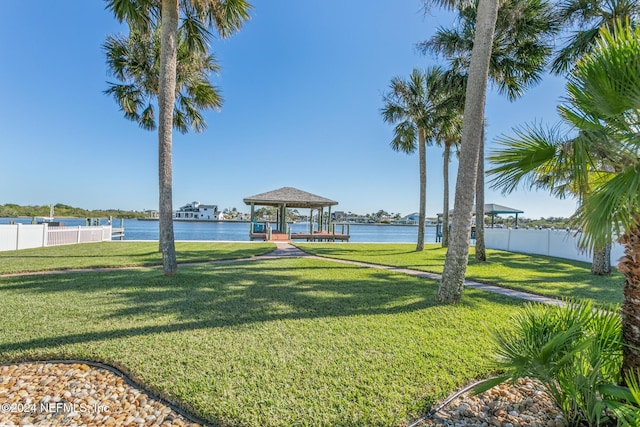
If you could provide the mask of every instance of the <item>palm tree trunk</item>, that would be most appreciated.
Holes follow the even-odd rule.
[[[468,261],[471,225],[478,160],[481,144],[480,140],[484,123],[484,109],[489,66],[498,8],[498,0],[479,0],[477,21],[466,92],[460,160],[457,177],[454,210],[453,226],[443,272],[436,299],[444,303],[456,303],[460,301],[464,285],[464,278]]]
[[[484,210],[485,199],[484,192],[485,175],[484,160],[484,140],[485,136],[484,127],[481,136],[481,143],[478,160],[476,184],[476,210],[476,223],[475,228],[476,232],[475,255],[476,262],[486,262],[484,218],[485,215]]]
[[[636,217],[635,224],[628,233],[624,235],[620,238],[620,242],[625,245],[625,255],[620,261],[617,267],[620,272],[625,276],[625,284],[623,293],[622,318],[623,352],[623,363],[622,368],[623,378],[634,370],[640,369],[640,217]]]
[[[418,134],[419,166],[420,170],[420,199],[418,229],[418,237],[416,251],[422,251],[424,247],[425,219],[426,215],[426,141],[425,130],[419,127]]]
[[[163,270],[165,274],[173,274],[177,272],[177,264],[175,248],[173,224],[172,183],[172,132],[176,82],[177,58],[178,0],[162,0],[161,12],[162,18],[160,76],[158,101],[159,107],[158,145],[159,149],[159,218],[160,244],[163,261]]]
[[[601,249],[594,249],[592,261],[591,272],[594,275],[605,276],[609,276],[611,273],[611,264],[610,260],[611,254],[611,245],[609,244]]]
[[[449,239],[449,169],[450,153],[451,145],[445,140],[444,149],[443,178],[444,182],[443,189],[444,189],[443,204],[443,213],[442,236],[442,247],[448,247]]]

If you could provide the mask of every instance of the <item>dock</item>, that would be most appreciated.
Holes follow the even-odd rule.
[[[317,232],[313,233],[291,233],[291,240],[305,240],[309,242],[326,242],[345,241],[349,241],[350,237],[350,234],[335,233],[323,232]]]
[[[112,235],[112,239],[117,238],[115,239],[123,240],[124,238],[124,228],[113,228],[111,229]]]
[[[272,231],[270,236],[266,233],[250,233],[250,240],[275,241],[273,242],[282,241],[305,240],[308,242],[322,242],[349,241],[351,234],[322,232],[306,233],[291,233],[291,234]]]

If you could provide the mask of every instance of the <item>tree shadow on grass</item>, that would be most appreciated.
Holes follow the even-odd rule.
[[[572,260],[523,254],[517,254],[498,251],[490,255],[490,260],[484,264],[469,263],[471,267],[468,271],[468,277],[481,282],[497,284],[509,288],[560,298],[587,298],[601,304],[605,304],[621,302],[624,279],[620,274],[614,272],[611,276],[598,276],[591,274],[589,264]]]
[[[20,341],[0,343],[0,353],[46,350],[63,345],[201,329],[233,327],[264,322],[319,318],[406,313],[434,307],[437,284],[432,281],[381,270],[334,264],[324,261],[292,259],[195,266],[183,269],[177,276],[164,276],[158,271],[129,271],[7,278],[0,287],[0,297],[19,294],[24,304],[45,295],[56,300],[67,299],[75,301],[73,313],[78,319],[77,329],[73,333],[51,330],[53,334]],[[521,305],[519,301],[488,294],[483,298],[505,305]],[[89,319],[98,325],[104,324],[104,328],[96,332],[85,326]],[[34,315],[47,315],[46,309],[40,312],[34,310]],[[135,325],[119,328],[119,324]]]

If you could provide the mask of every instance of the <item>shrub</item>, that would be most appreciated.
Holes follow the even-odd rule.
[[[616,415],[620,425],[636,427],[640,425],[640,369],[635,374],[629,375],[625,378],[627,387],[616,385],[604,385],[599,388],[600,392],[607,398],[606,403]]]
[[[483,391],[501,382],[526,377],[536,378],[544,384],[548,392],[562,411],[567,421],[572,425],[600,426],[611,422],[609,402],[603,398],[600,387],[619,383],[622,358],[621,322],[617,307],[610,307],[606,310],[594,310],[593,305],[586,301],[574,302],[568,301],[564,307],[529,304],[513,318],[512,328],[493,331],[492,336],[498,345],[496,367],[505,372],[500,377],[486,382],[476,390]]]

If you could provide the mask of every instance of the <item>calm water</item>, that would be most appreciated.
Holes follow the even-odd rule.
[[[221,222],[189,222],[175,221],[174,226],[175,240],[207,240],[230,241],[249,241],[249,223]],[[350,228],[351,242],[394,242],[413,243],[417,241],[417,226],[378,225],[352,224]],[[141,221],[133,219],[124,220],[125,240],[158,240],[158,221]],[[65,226],[72,226],[85,225],[85,219],[69,218],[60,218],[59,221],[63,222]],[[0,218],[0,224],[7,224],[11,221],[26,224],[32,223],[30,218]],[[425,243],[435,242],[435,227],[426,227],[425,232]],[[297,223],[291,225],[293,232],[309,232],[309,223]],[[120,220],[115,218],[113,226],[120,227]],[[341,225],[336,225],[336,233],[341,232]],[[101,223],[107,224],[104,218]]]

